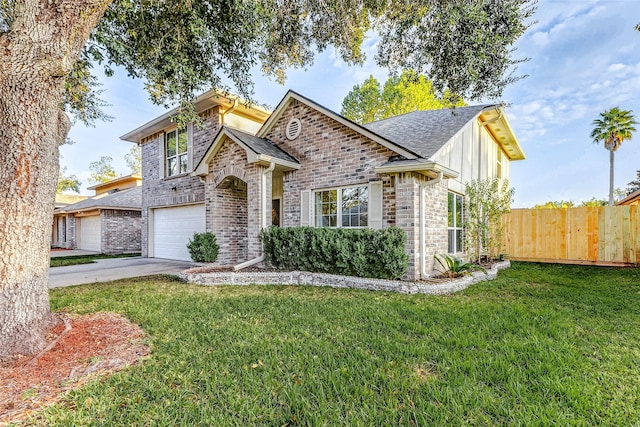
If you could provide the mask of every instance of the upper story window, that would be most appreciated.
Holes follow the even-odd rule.
[[[463,251],[463,196],[456,193],[448,192],[448,253],[453,254]]]
[[[340,188],[314,191],[314,210],[315,214],[314,223],[316,227],[368,227],[369,186],[359,186],[357,187]]]
[[[186,128],[180,130],[176,129],[165,133],[165,162],[166,172],[165,176],[172,176],[182,174],[188,172],[188,132]]]

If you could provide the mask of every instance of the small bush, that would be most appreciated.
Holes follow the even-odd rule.
[[[219,253],[219,245],[217,244],[215,235],[210,232],[206,232],[202,233],[194,233],[193,237],[187,245],[192,260],[196,262],[206,262],[210,263],[216,261]]]
[[[362,229],[296,227],[288,228],[272,227],[261,232],[261,237],[267,262],[278,269],[297,270],[373,278],[394,279],[400,278],[406,273],[408,266],[408,256],[405,252],[406,235],[401,229],[393,227],[382,230]]]

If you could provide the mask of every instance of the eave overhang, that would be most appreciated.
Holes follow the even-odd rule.
[[[496,142],[502,149],[509,159],[513,161],[525,159],[525,155],[513,131],[502,107],[497,107],[482,111],[478,118],[480,125],[485,126],[488,131]]]
[[[389,162],[375,168],[376,173],[381,174],[390,174],[412,172],[419,173],[430,178],[437,178],[441,172],[444,179],[454,179],[458,177],[459,173],[433,161],[411,160]]]
[[[257,105],[250,104],[246,101],[238,98],[219,90],[209,90],[195,99],[194,102],[195,111],[199,113],[216,106],[221,106],[224,110],[228,110],[236,106],[233,110],[233,114],[257,120],[263,122],[269,118],[270,112],[266,109]],[[143,138],[153,134],[174,125],[172,118],[176,116],[179,109],[175,108],[120,137],[123,140],[140,144]]]

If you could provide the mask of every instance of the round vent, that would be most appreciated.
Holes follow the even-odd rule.
[[[299,119],[295,118],[293,118],[287,123],[286,130],[286,136],[289,140],[293,140],[297,138],[301,132],[301,123]]]

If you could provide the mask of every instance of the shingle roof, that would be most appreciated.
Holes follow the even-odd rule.
[[[448,109],[417,111],[381,120],[364,125],[365,128],[396,144],[425,158],[430,158],[470,121],[483,110],[494,107],[496,105],[479,105],[477,106],[457,107],[453,109]]]
[[[86,199],[82,201],[62,207],[57,211],[70,212],[81,211],[95,208],[112,209],[124,209],[128,210],[135,209],[141,209],[142,201],[142,187],[138,186],[133,188],[115,192],[110,194],[106,193]]]
[[[237,129],[225,126],[225,130],[230,134],[241,141],[257,154],[263,154],[283,160],[295,163],[299,163],[296,159],[287,153],[267,139],[258,137]]]

